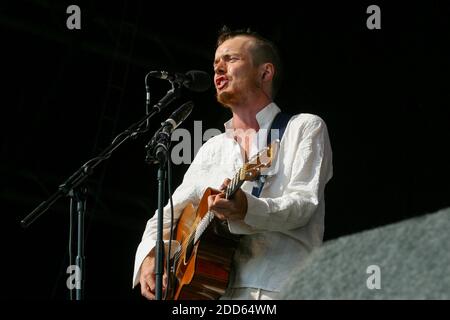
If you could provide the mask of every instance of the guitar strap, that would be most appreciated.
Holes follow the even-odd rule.
[[[292,115],[283,112],[279,112],[275,117],[272,123],[267,136],[267,145],[270,145],[275,139],[279,139],[281,141],[282,138],[288,123]],[[252,195],[259,198],[265,182],[267,176],[261,175],[256,182],[256,186],[253,187],[252,191]],[[278,130],[278,135],[274,135],[272,138],[272,130]]]

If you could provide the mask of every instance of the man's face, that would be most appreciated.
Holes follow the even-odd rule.
[[[220,45],[216,51],[214,63],[214,72],[215,70],[214,80],[216,91],[218,101],[222,104],[230,107],[247,103],[252,93],[256,91],[259,87],[258,76],[258,68],[254,66],[252,56],[250,50],[253,39],[245,36],[238,36],[227,40]]]

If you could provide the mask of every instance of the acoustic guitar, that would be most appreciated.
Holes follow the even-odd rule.
[[[239,236],[229,233],[227,221],[222,221],[216,218],[212,212],[208,211],[208,196],[218,193],[212,189],[207,187],[196,209],[190,202],[184,209],[178,222],[175,234],[175,239],[180,245],[170,262],[171,267],[169,272],[170,284],[168,291],[168,299],[175,300],[194,300],[217,299],[224,294],[228,284],[233,255],[239,243]],[[277,153],[279,141],[277,140],[259,152],[240,168],[224,191],[226,199],[230,199],[245,181],[253,181],[259,178],[266,169],[270,168]]]

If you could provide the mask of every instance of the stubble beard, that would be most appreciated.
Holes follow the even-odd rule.
[[[216,93],[217,102],[218,101],[223,107],[227,108],[231,108],[231,106],[236,99],[234,94],[227,92]]]
[[[242,103],[245,99],[248,92],[256,90],[254,89],[256,88],[260,88],[260,87],[259,83],[255,80],[251,80],[243,86],[238,90],[233,92],[229,92],[225,91],[218,93],[216,93],[216,98],[219,103],[223,106],[227,108],[232,108],[233,105],[237,105]]]

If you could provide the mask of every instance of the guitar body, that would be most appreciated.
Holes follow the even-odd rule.
[[[185,208],[178,222],[176,232],[176,240],[186,249],[182,251],[181,256],[177,259],[172,276],[171,281],[173,285],[172,294],[172,299],[176,300],[205,299],[217,299],[224,294],[228,284],[232,260],[235,250],[239,242],[239,237],[230,233],[226,223],[214,218],[212,220],[203,233],[200,240],[194,244],[189,237],[208,212],[208,196],[214,193],[209,187],[203,195],[196,211],[191,203]]]
[[[173,300],[208,299],[217,299],[224,294],[228,285],[233,255],[239,243],[239,236],[230,234],[227,222],[217,219],[208,209],[208,197],[218,191],[208,188],[204,193],[196,210],[192,204],[187,205],[180,216],[175,234],[175,239],[180,245],[171,262],[172,267],[169,274],[170,282],[168,297]],[[278,149],[279,140],[275,140],[270,146],[263,149],[245,164],[235,175],[223,192],[226,199],[230,199],[241,186],[244,181],[254,181],[262,174],[261,170],[270,167]]]

